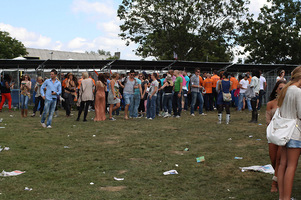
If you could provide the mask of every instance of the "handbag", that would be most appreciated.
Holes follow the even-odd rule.
[[[267,128],[267,137],[268,141],[279,146],[285,146],[288,141],[290,140],[293,133],[296,128],[300,131],[297,122],[298,119],[290,119],[281,117],[279,108],[278,107],[270,123]]]
[[[250,85],[248,85],[246,90],[245,93],[247,99],[251,99],[255,97],[256,97],[254,89],[254,87],[250,87]]]
[[[240,88],[236,89],[236,91],[234,92],[234,96],[237,97],[239,96],[240,92]]]
[[[230,92],[228,93],[224,93],[223,90],[222,85],[222,81],[221,83],[221,88],[223,99],[223,101],[227,102],[231,102],[232,101],[232,97]]]

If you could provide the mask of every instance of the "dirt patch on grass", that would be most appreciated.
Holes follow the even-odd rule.
[[[247,146],[256,144],[255,141],[254,142],[251,138],[248,142],[248,140],[241,141],[241,142],[235,145],[238,147],[247,147]]]
[[[117,173],[119,174],[123,174],[127,173],[128,170],[121,170]]]
[[[163,127],[162,128],[162,129],[173,130],[178,130],[179,128],[171,126],[165,126]]]
[[[119,141],[110,140],[102,142],[102,144],[109,144],[107,145],[117,144],[118,142]]]
[[[104,191],[117,192],[122,190],[126,188],[126,186],[109,186],[105,187],[100,187],[100,190]]]
[[[171,153],[179,155],[183,155],[188,152],[186,151],[171,151]]]

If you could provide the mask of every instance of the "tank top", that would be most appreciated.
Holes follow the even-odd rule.
[[[168,85],[168,87],[167,85],[164,89],[164,92],[168,94],[168,93],[171,94],[173,90],[173,86]],[[169,85],[169,82],[168,83]]]

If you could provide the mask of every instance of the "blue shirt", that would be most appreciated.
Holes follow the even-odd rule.
[[[134,90],[134,94],[140,94],[139,84],[140,86],[141,84],[141,80],[136,78],[135,78],[137,82],[138,88],[135,88]]]
[[[57,99],[57,95],[59,95],[61,94],[61,85],[60,81],[57,80],[53,83],[52,79],[47,79],[43,84],[41,87],[40,91],[42,96],[46,96],[44,97],[48,100],[50,100]],[[52,91],[57,93],[56,94],[56,95],[51,95]],[[46,95],[45,95],[44,90],[46,87]]]
[[[187,75],[184,77],[186,81],[186,86],[188,91],[190,79]]]
[[[161,78],[160,80],[161,82],[161,86],[165,85],[164,84],[165,78]]]

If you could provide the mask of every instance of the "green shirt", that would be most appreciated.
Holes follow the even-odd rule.
[[[182,77],[178,76],[175,81],[174,91],[177,92],[181,91],[180,90],[180,87],[183,81]]]

